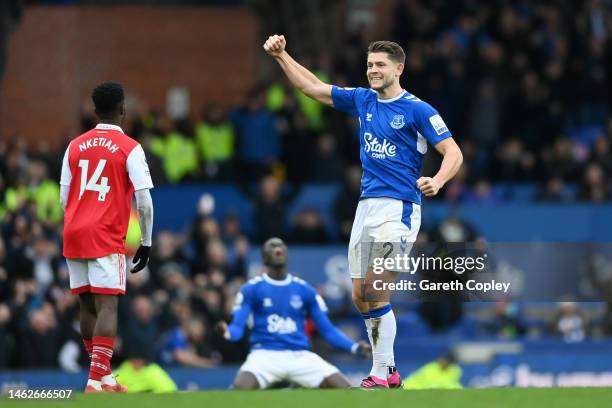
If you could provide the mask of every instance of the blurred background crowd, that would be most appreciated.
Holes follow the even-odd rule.
[[[277,69],[272,68],[256,87],[244,92],[242,104],[228,107],[212,102],[205,110],[186,117],[173,117],[142,102],[131,103],[124,131],[143,144],[155,185],[207,182],[234,184],[253,206],[253,230],[246,232],[236,214],[217,220],[204,210],[198,212],[190,228],[180,233],[156,230],[153,256],[148,270],[128,277],[128,295],[121,299],[119,359],[134,355],[169,365],[209,367],[242,360],[247,350],[245,342],[234,347],[212,336],[212,323],[229,318],[234,294],[250,273],[245,258],[250,247],[273,235],[297,244],[347,243],[358,199],[360,181],[358,123],[344,114],[322,106],[293,91]],[[609,1],[432,1],[400,0],[395,3],[385,38],[399,42],[408,54],[402,82],[406,89],[438,108],[466,157],[461,172],[435,199],[450,203],[506,203],[514,200],[600,203],[610,201],[612,166],[612,113],[609,75],[612,70],[612,8]],[[86,361],[78,333],[78,301],[68,291],[68,270],[61,256],[62,222],[58,182],[64,148],[52,151],[43,144],[29,145],[24,139],[1,140],[0,151],[0,367],[58,367],[76,371]],[[370,40],[364,27],[369,17],[347,6],[346,19],[350,19],[342,49],[330,48],[314,38],[292,42],[297,28],[282,25],[283,18],[268,18],[261,31],[288,32],[288,47],[302,63],[331,84],[366,87],[365,51]],[[532,324],[521,317],[520,305],[501,301],[485,311],[486,316],[473,328],[474,334],[506,338],[548,334],[574,342],[607,332],[591,325],[589,313],[568,300],[546,315],[545,323]],[[314,183],[333,185],[338,189],[332,208],[336,233],[330,235],[322,215],[314,210],[301,211],[286,222],[288,207],[304,186]],[[423,241],[475,240],[480,234],[458,218],[450,218],[423,230]],[[444,307],[425,304],[417,306],[424,323],[434,330],[450,330],[450,323],[461,319],[462,307],[455,304]],[[93,113],[84,107],[79,114],[83,132],[96,125]],[[433,175],[439,160],[435,153],[428,155],[422,174]],[[265,2],[243,2],[262,15],[274,8]],[[352,314],[349,300],[334,318],[349,318]],[[133,247],[138,241],[138,232],[131,232],[127,243]],[[13,3],[12,29],[18,18],[18,2]],[[531,186],[529,195],[517,194],[525,185]],[[316,2],[324,15],[326,2]],[[9,31],[6,18],[1,29]]]

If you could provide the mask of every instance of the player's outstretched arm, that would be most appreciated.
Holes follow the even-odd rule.
[[[232,342],[237,342],[243,337],[248,319],[252,311],[251,304],[251,292],[249,286],[244,286],[236,296],[236,299],[234,305],[231,324],[229,326],[223,321],[218,322],[215,326],[215,331],[222,337]]]
[[[439,170],[434,177],[420,177],[417,181],[417,186],[424,195],[428,197],[435,196],[442,187],[451,179],[456,175],[463,161],[463,157],[460,149],[452,137],[445,138],[434,146],[438,152],[444,156]]]
[[[364,343],[356,342],[349,338],[330,321],[327,312],[327,307],[321,296],[313,293],[313,300],[308,303],[308,313],[314,322],[319,332],[326,341],[334,347],[355,354],[367,354],[368,350],[364,349]]]
[[[284,35],[271,35],[263,45],[264,50],[277,61],[280,66],[292,84],[307,96],[327,105],[332,105],[332,86],[321,81],[315,75],[292,58],[285,50],[286,42]]]

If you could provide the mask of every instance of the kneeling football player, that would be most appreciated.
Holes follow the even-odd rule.
[[[217,332],[229,341],[238,341],[243,337],[247,320],[253,314],[253,324],[250,340],[251,351],[238,373],[232,387],[238,389],[251,389],[268,388],[276,383],[289,382],[307,388],[349,388],[350,384],[337,368],[309,350],[309,342],[305,332],[305,322],[308,317],[313,320],[322,336],[334,347],[354,354],[369,355],[371,351],[370,345],[363,341],[356,342],[350,339],[332,324],[327,315],[327,308],[321,296],[316,293],[315,289],[303,280],[288,273],[287,268],[287,247],[280,238],[271,238],[263,245],[263,260],[268,272],[252,279],[243,286],[236,297],[232,322],[229,326],[223,321],[216,325]]]

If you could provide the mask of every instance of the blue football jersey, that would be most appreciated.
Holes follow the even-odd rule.
[[[348,351],[355,351],[357,344],[348,338],[334,326],[330,322],[327,316],[327,308],[323,299],[316,293],[315,289],[303,280],[289,274],[284,280],[274,280],[265,274],[252,279],[243,286],[236,297],[232,321],[228,329],[230,334],[229,341],[238,341],[243,335],[248,319],[252,316],[250,341],[251,349],[288,350],[308,350],[310,347],[308,338],[305,332],[305,321],[309,316],[314,321],[320,334],[335,347]]]
[[[452,136],[438,112],[427,103],[405,91],[395,98],[383,100],[378,98],[378,93],[372,89],[358,88],[344,88],[333,86],[332,91],[333,104],[335,108],[359,118],[360,127],[360,157],[363,169],[361,184],[361,198],[380,197],[388,197],[420,204],[421,194],[415,182],[420,176],[423,157],[427,150],[427,142],[434,146],[442,140]]]

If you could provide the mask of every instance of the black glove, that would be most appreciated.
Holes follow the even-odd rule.
[[[141,245],[136,252],[132,260],[132,264],[135,264],[130,271],[131,273],[135,273],[140,271],[148,264],[151,248],[150,246],[145,246]]]

